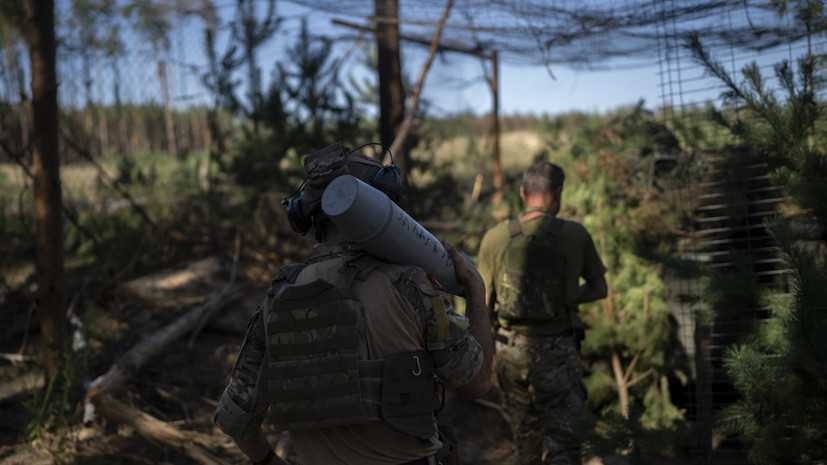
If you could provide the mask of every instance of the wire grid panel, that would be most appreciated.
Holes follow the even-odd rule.
[[[727,132],[706,127],[703,138],[693,141],[685,135],[681,161],[684,165],[675,170],[677,188],[670,193],[678,215],[678,228],[683,233],[676,250],[680,258],[716,270],[738,273],[738,266],[747,266],[755,276],[759,287],[786,290],[785,267],[763,225],[763,219],[776,215],[785,199],[779,188],[771,184],[768,165],[754,154],[732,149],[734,141]],[[808,36],[802,25],[796,23],[794,10],[779,11],[776,4],[765,1],[738,1],[725,2],[723,8],[688,22],[665,21],[659,24],[659,61],[661,115],[665,123],[679,133],[687,128],[711,125],[706,107],[722,108],[722,94],[728,89],[695,58],[687,45],[687,37],[694,32],[714,60],[738,83],[744,83],[743,69],[754,63],[764,77],[768,89],[779,90],[774,67],[783,61],[796,65],[799,58],[824,51],[825,39],[820,36]],[[738,394],[732,386],[722,363],[724,350],[746,333],[748,326],[767,318],[766,310],[750,305],[731,309],[724,315],[708,318],[709,304],[702,299],[704,291],[698,279],[677,278],[672,280],[672,307],[679,325],[679,336],[694,366],[693,380],[686,389],[685,405],[691,419],[700,419],[737,399]],[[699,463],[749,463],[734,438],[710,437],[696,450]],[[668,9],[671,1],[653,2],[655,8]],[[701,298],[680,298],[687,295]]]

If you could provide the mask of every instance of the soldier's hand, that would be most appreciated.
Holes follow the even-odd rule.
[[[466,293],[477,287],[483,287],[483,282],[481,276],[472,263],[463,256],[449,240],[443,238],[442,243],[446,250],[453,260],[457,280],[464,286]]]

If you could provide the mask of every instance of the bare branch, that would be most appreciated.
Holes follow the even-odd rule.
[[[650,367],[650,368],[632,380],[627,383],[626,382],[626,387],[629,388],[636,384],[650,375],[654,373],[654,369]]]
[[[390,152],[394,153],[398,152],[408,134],[416,109],[424,82],[425,78],[437,51],[444,24],[449,14],[454,0],[447,0],[442,16],[439,21],[433,35],[428,58],[422,67],[416,84],[412,91],[408,101],[405,118],[401,124],[398,132],[390,148]]]
[[[230,277],[222,292],[224,292],[230,288],[235,282],[237,271],[241,248],[241,236],[240,231],[236,231],[234,254]],[[204,313],[196,327],[191,334],[188,345],[188,349],[192,349],[198,336],[219,306],[214,305]]]

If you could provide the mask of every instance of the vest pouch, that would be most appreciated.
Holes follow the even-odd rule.
[[[277,363],[270,363],[267,368],[269,395],[280,400],[271,403],[271,412],[274,425],[281,430],[328,427],[366,423],[370,420],[364,416],[362,405],[359,374],[357,369],[358,361],[355,355],[335,356],[316,358],[312,365],[301,361],[288,361]]]
[[[434,435],[435,429],[433,416],[438,406],[437,386],[434,375],[433,360],[426,351],[393,354],[386,358],[382,382],[381,407],[381,415],[384,420],[399,431],[426,441]]]

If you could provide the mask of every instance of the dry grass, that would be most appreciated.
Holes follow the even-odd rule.
[[[428,161],[430,165],[441,167],[448,167],[455,178],[472,182],[482,168],[488,175],[491,168],[491,143],[490,138],[479,138],[475,141],[478,154],[468,154],[469,139],[464,137],[441,141],[436,147],[430,150],[420,147],[413,152],[413,156],[418,159]],[[500,140],[500,158],[504,174],[518,173],[525,169],[532,161],[534,156],[544,147],[544,141],[542,135],[529,129],[502,134]],[[429,183],[432,179],[433,173],[413,172],[412,181],[416,184]],[[478,152],[484,152],[485,156],[482,160]]]
[[[486,175],[490,173],[491,163],[490,157],[491,149],[491,138],[479,138],[475,141],[477,154],[468,154],[468,138],[461,137],[442,141],[432,151],[421,147],[414,151],[413,156],[441,169],[449,169],[451,175],[461,182],[473,183],[480,170],[484,170]],[[519,173],[529,165],[536,154],[543,148],[544,142],[542,135],[534,131],[522,130],[502,134],[500,141],[500,157],[504,175]],[[98,174],[97,168],[89,164],[78,163],[61,166],[60,173],[64,199],[76,202],[92,202],[95,198],[95,185]],[[6,203],[5,212],[16,211],[22,191],[23,209],[32,206],[32,183],[19,165],[11,163],[1,163],[0,168],[0,198]],[[409,174],[414,184],[426,184],[433,181],[434,171],[417,171]],[[116,174],[114,168],[107,168],[106,176],[112,179]],[[484,152],[485,156],[481,158],[478,152]]]
[[[94,197],[94,185],[97,174],[97,168],[88,164],[73,164],[60,167],[61,184],[64,196],[76,201],[86,201]],[[28,179],[22,168],[18,164],[2,163],[0,167],[0,198],[5,198],[7,202],[17,202],[22,189],[28,189],[23,199],[30,205],[31,199],[32,181]]]

